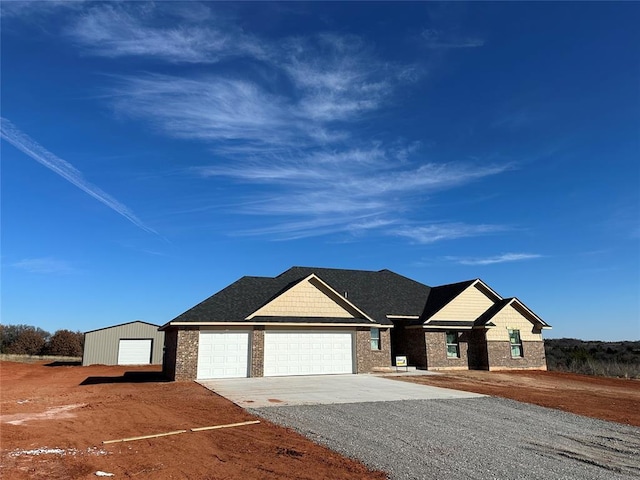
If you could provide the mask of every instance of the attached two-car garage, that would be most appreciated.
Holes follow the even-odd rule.
[[[264,335],[264,348],[260,349],[264,356],[263,367],[265,376],[312,375],[354,373],[354,330],[265,330]],[[226,331],[202,330],[199,336],[197,379],[244,377],[249,376],[252,331],[230,330]]]

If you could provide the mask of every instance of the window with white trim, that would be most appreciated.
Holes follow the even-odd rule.
[[[378,328],[371,328],[370,331],[370,336],[371,350],[380,350],[381,348],[380,333],[380,329]]]
[[[447,358],[460,358],[459,341],[458,332],[454,331],[446,331],[446,342]]]
[[[523,352],[522,343],[520,335],[520,331],[516,329],[508,329],[509,335],[511,353],[511,357],[514,358],[523,357]]]

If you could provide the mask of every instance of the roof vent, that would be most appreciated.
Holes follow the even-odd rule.
[[[348,298],[348,294],[346,290],[344,293],[344,298]]]

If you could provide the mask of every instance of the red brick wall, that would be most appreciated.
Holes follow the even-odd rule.
[[[544,342],[532,341],[523,341],[523,357],[512,358],[511,353],[510,342],[489,341],[487,345],[489,370],[510,369],[537,369],[546,370],[546,359],[544,347]]]
[[[250,346],[251,350],[251,362],[249,376],[252,377],[262,377],[264,374],[264,326],[256,326],[251,333],[251,342]]]
[[[427,363],[427,369],[468,368],[468,338],[469,336],[467,332],[461,332],[459,335],[459,357],[447,358],[446,339],[446,331],[425,331]]]
[[[365,327],[361,327],[356,330],[356,373],[369,373],[373,371],[377,368],[389,368],[391,365],[391,346],[390,329],[380,329],[380,334],[381,350],[371,350],[370,329]]]
[[[192,380],[197,378],[197,366],[199,339],[199,331],[197,327],[187,327],[190,329],[182,330],[178,330],[175,370],[174,380]]]

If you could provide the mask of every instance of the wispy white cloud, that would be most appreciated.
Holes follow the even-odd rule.
[[[371,215],[354,216],[345,214],[346,215],[318,216],[312,218],[304,217],[295,220],[271,223],[267,226],[241,230],[235,235],[244,236],[267,236],[276,240],[293,240],[347,232],[351,235],[358,235],[368,231],[383,228],[394,224],[396,220],[388,219],[378,219]]]
[[[330,223],[343,231],[355,232],[367,228],[389,232],[389,225],[401,223],[400,216],[411,209],[409,199],[456,187],[512,169],[511,165],[435,164],[417,165],[398,157],[403,151],[385,151],[377,145],[367,149],[363,148],[336,152],[315,152],[297,157],[270,156],[232,164],[199,168],[195,171],[202,176],[225,176],[237,182],[258,184],[275,193],[255,195],[259,200],[236,207],[242,213],[262,216],[269,215],[277,217],[280,223],[278,228],[309,231],[315,226],[325,232]],[[393,233],[421,243],[430,243],[440,240],[492,233],[504,228],[490,225],[472,226],[457,224],[442,224],[425,227],[403,227]],[[300,224],[301,217],[307,219]]]
[[[249,37],[231,29],[226,25],[222,29],[214,19],[208,18],[206,27],[199,25],[203,18],[188,17],[181,11],[182,23],[169,26],[156,26],[156,8],[153,4],[133,3],[131,4],[103,4],[92,7],[83,13],[67,31],[68,35],[94,55],[114,58],[132,56],[155,58],[173,63],[212,63],[231,55],[236,55],[245,51],[253,55],[260,55],[260,45]],[[201,9],[206,7],[199,5]]]
[[[1,16],[6,18],[9,17],[21,18],[27,20],[31,20],[48,15],[52,12],[59,10],[66,10],[68,11],[79,10],[83,8],[83,0],[76,0],[72,1],[66,0],[49,0],[45,1],[39,0],[18,0],[10,1],[4,0],[2,4],[0,12]]]
[[[495,264],[528,260],[535,259],[543,257],[544,255],[528,253],[506,253],[504,254],[481,258],[444,257],[446,260],[463,265],[478,266],[490,265]]]
[[[285,43],[284,51],[279,52],[276,59],[299,89],[304,93],[299,105],[301,114],[308,118],[323,121],[343,120],[362,113],[376,109],[402,78],[393,65],[382,62],[374,56],[360,38],[354,35],[341,35],[325,33],[315,36],[291,39]],[[407,70],[400,68],[399,73]]]
[[[215,75],[195,77],[187,74],[176,76],[151,75],[123,78],[113,89],[114,100],[119,111],[154,122],[168,134],[210,141],[236,139],[252,141],[257,135],[263,148],[266,139],[273,138],[272,146],[283,140],[303,133],[307,140],[322,143],[345,139],[345,133],[331,123],[358,120],[363,115],[376,109],[388,99],[398,85],[414,81],[417,74],[413,65],[398,65],[378,59],[359,36],[329,33],[269,40],[247,33],[223,18],[210,15],[206,22],[193,19],[167,26],[166,15],[173,14],[163,5],[126,3],[113,5],[100,4],[86,10],[66,32],[88,54],[114,58],[131,56],[173,63],[219,64],[231,59],[244,58],[247,62],[241,81],[223,66],[216,65]],[[284,81],[291,89],[281,88]]]
[[[81,173],[73,165],[51,153],[31,138],[16,128],[9,120],[2,117],[0,121],[0,137],[39,163],[48,168],[131,222],[138,227],[150,233],[158,233],[144,224],[130,209],[85,179]]]
[[[302,136],[308,139],[303,125],[296,126],[295,117],[287,107],[285,99],[277,95],[270,94],[258,85],[244,80],[215,77],[197,78],[184,78],[162,75],[149,75],[142,77],[121,78],[114,94],[113,102],[118,111],[130,116],[150,122],[164,133],[172,137],[221,142],[232,148],[236,142],[242,141],[245,152],[251,145],[254,149],[272,146],[294,146],[294,138]]]
[[[10,265],[13,267],[18,268],[26,271],[30,273],[43,274],[68,274],[73,273],[76,271],[68,262],[50,257],[43,257],[41,258],[27,258]]]
[[[420,158],[418,143],[400,140],[389,144],[362,141],[358,129],[364,120],[391,102],[401,87],[412,83],[424,73],[418,66],[380,59],[374,45],[356,35],[328,32],[274,39],[247,32],[206,5],[197,4],[198,15],[191,14],[173,4],[124,2],[116,4],[89,4],[64,31],[85,54],[110,58],[134,57],[154,63],[191,64],[177,73],[139,73],[116,76],[106,96],[118,113],[153,126],[162,135],[206,143],[213,153],[211,165],[185,170],[204,179],[222,178],[256,186],[246,198],[232,198],[234,212],[270,219],[269,225],[242,233],[293,238],[337,232],[387,231],[394,226],[396,234],[420,243],[498,232],[497,226],[448,223],[425,226],[411,226],[401,217],[411,211],[430,194],[498,175],[514,167],[509,164],[440,163]],[[481,39],[455,38],[434,30],[423,33],[423,39],[430,48],[465,48],[481,46]],[[191,65],[206,65],[206,74]]]
[[[417,243],[428,244],[446,240],[450,240],[468,237],[472,237],[502,232],[509,229],[507,226],[500,225],[482,224],[475,225],[462,223],[440,223],[436,224],[400,228],[395,230],[395,234],[400,236],[409,238]]]

